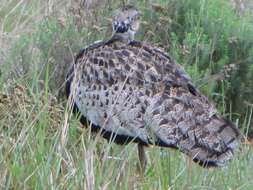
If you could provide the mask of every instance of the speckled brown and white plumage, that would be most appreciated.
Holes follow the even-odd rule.
[[[117,143],[122,143],[132,141],[148,145],[149,144],[176,148],[193,158],[193,160],[204,166],[212,166],[223,165],[231,157],[232,153],[235,148],[240,137],[239,131],[234,127],[232,123],[222,118],[213,106],[208,102],[207,98],[199,93],[193,86],[189,77],[180,66],[170,57],[160,50],[151,46],[141,42],[133,41],[128,44],[122,42],[116,38],[94,44],[83,50],[78,55],[74,66],[69,74],[67,84],[67,94],[72,96],[74,102],[77,109],[81,112],[82,116],[88,119],[93,125],[94,131],[102,130],[102,134],[105,138],[113,140]]]

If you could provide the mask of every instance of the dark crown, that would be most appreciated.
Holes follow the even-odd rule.
[[[125,21],[117,22],[119,21],[114,21],[113,24],[113,30],[118,33],[122,33],[127,32],[130,27],[130,23]]]

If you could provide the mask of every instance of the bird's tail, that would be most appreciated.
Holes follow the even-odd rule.
[[[183,138],[179,141],[178,146],[181,151],[185,153],[189,156],[192,157],[195,162],[199,163],[202,167],[220,166],[224,165],[231,157],[237,145],[241,141],[242,137],[238,129],[229,121],[217,116],[213,116],[210,121],[200,128],[199,126],[194,129],[188,131],[187,135],[183,135]]]

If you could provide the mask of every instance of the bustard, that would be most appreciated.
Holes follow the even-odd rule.
[[[146,158],[143,146],[153,145],[165,147],[177,148],[202,166],[219,166],[223,165],[228,161],[237,145],[241,136],[237,128],[235,128],[231,122],[223,118],[217,111],[211,103],[194,87],[190,78],[179,64],[166,53],[161,50],[146,43],[134,40],[134,35],[139,27],[139,12],[134,7],[126,6],[119,10],[113,20],[113,29],[114,33],[110,39],[95,43],[84,49],[76,56],[75,62],[69,72],[67,77],[66,92],[68,97],[72,97],[74,104],[74,110],[82,113],[81,122],[87,120],[92,123],[92,131],[101,131],[101,135],[105,138],[118,144],[123,144],[131,142],[138,143],[139,158],[143,170],[146,164]]]

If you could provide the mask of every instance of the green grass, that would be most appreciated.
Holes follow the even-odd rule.
[[[98,11],[94,13],[94,7],[87,8],[73,1],[33,1],[1,0],[0,5],[0,189],[133,189],[234,189],[253,189],[253,158],[252,145],[241,145],[235,155],[234,159],[225,167],[212,169],[204,169],[191,162],[180,152],[173,150],[155,147],[148,148],[148,165],[144,176],[137,171],[138,165],[137,148],[134,143],[124,147],[112,144],[90,133],[89,128],[83,129],[76,118],[71,115],[66,105],[66,101],[63,95],[64,77],[68,68],[79,49],[97,40],[110,36],[110,11],[119,5],[119,1],[113,0],[95,5]],[[143,13],[143,18],[148,24],[144,24],[137,38],[164,47],[179,63],[184,66],[195,82],[205,77],[210,78],[221,71],[224,65],[234,63],[240,66],[240,70],[228,80],[218,81],[213,80],[209,83],[201,86],[200,90],[210,98],[224,115],[234,121],[246,136],[250,134],[252,122],[252,94],[253,69],[252,64],[253,48],[253,29],[252,18],[249,14],[245,13],[238,17],[225,0],[202,1],[172,0],[158,0],[152,1],[158,8],[140,1],[136,4]],[[250,103],[245,105],[244,100]]]
[[[252,160],[253,155],[252,150],[249,146],[241,146],[240,150],[236,153],[235,158],[226,167],[213,169],[204,169],[193,163],[189,163],[185,156],[177,151],[166,149],[162,149],[154,147],[147,149],[148,155],[148,166],[144,176],[139,175],[137,168],[138,163],[137,150],[136,145],[130,144],[126,147],[109,144],[104,140],[91,135],[88,129],[79,129],[79,123],[76,119],[72,119],[70,123],[65,123],[68,115],[57,105],[47,103],[43,104],[41,99],[24,109],[21,100],[13,103],[17,107],[15,111],[10,108],[4,108],[10,114],[6,114],[4,119],[1,119],[1,124],[4,128],[1,133],[0,163],[1,167],[1,182],[2,188],[9,189],[79,189],[91,185],[96,189],[164,189],[252,189],[253,183],[251,178],[253,169]],[[12,115],[17,112],[21,115],[16,116],[15,121],[11,121]],[[27,99],[33,99],[31,94]],[[7,125],[13,122],[12,126]]]

